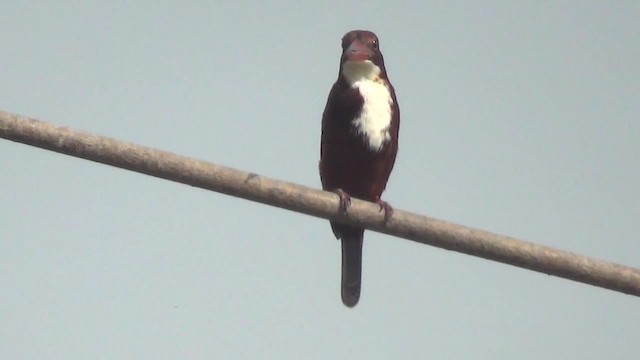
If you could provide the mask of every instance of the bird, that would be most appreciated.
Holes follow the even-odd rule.
[[[319,171],[323,190],[336,193],[339,198],[339,209],[344,215],[351,203],[351,197],[376,203],[385,214],[385,220],[390,219],[393,213],[392,205],[380,199],[394,166],[398,149],[400,114],[394,87],[389,80],[377,35],[369,30],[354,30],[346,33],[342,38],[342,49],[338,77],[331,88],[322,117]],[[341,298],[344,305],[352,309],[359,302],[361,290],[362,255],[364,229],[332,221],[330,225],[336,238],[341,240],[342,260],[341,287]]]

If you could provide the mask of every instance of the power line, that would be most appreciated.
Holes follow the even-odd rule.
[[[159,150],[55,125],[26,117],[0,111],[0,137],[13,141],[189,185],[222,193],[318,217],[342,222],[414,241],[560,277],[640,297],[640,270],[516,239],[462,226],[396,209],[392,218],[386,224],[377,204],[353,199],[347,216],[342,216],[338,210],[338,198],[335,194],[265,177]]]

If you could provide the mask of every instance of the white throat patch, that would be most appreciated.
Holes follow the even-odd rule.
[[[380,68],[369,60],[364,61],[347,61],[343,66],[342,74],[352,88],[358,89],[363,99],[363,105],[361,113],[352,122],[353,127],[357,134],[362,135],[367,142],[370,149],[374,151],[380,151],[385,143],[390,140],[391,108],[393,101],[391,94],[384,80],[379,78]]]

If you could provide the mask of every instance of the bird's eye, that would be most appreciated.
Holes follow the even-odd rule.
[[[378,41],[377,39],[373,39],[371,42],[371,46],[373,50],[378,50]]]

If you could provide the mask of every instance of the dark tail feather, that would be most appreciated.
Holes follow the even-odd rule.
[[[352,228],[342,236],[342,266],[341,289],[342,302],[348,307],[354,307],[359,301],[361,289],[362,250],[363,242],[363,229],[356,229]]]

